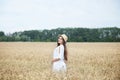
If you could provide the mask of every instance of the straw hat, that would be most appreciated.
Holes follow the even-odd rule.
[[[68,39],[68,38],[65,34],[62,34],[61,36],[60,34],[61,38],[62,36],[65,41],[66,43]]]

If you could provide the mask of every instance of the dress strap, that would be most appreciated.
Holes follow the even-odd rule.
[[[60,46],[59,48],[59,55],[60,53]]]

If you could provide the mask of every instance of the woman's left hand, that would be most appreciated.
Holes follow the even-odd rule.
[[[52,65],[54,62],[54,60],[52,60],[51,63]]]

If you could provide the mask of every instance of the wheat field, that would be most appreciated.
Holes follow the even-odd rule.
[[[68,53],[67,71],[64,75],[64,77],[60,77],[61,74],[57,74],[52,73],[51,69],[52,67],[51,62],[53,54],[53,51],[56,46],[56,43],[52,42],[0,42],[0,80],[120,80],[120,43],[76,43],[67,43]]]

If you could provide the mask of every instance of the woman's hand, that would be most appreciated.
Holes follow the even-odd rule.
[[[57,59],[53,59],[51,63],[53,64],[55,62],[60,60],[60,58],[55,58]]]
[[[51,62],[52,65],[54,62],[54,58]]]

